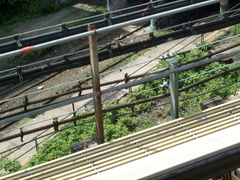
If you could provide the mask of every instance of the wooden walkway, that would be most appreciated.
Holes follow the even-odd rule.
[[[162,151],[206,136],[211,134],[240,124],[240,99],[217,106],[189,116],[185,118],[180,118],[137,133],[132,134],[116,140],[81,151],[46,163],[2,177],[0,179],[12,180],[45,179],[81,179],[95,175],[107,171],[111,169],[157,153]]]

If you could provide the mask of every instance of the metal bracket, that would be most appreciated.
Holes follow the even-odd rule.
[[[34,139],[36,148],[37,152],[39,148],[36,136]]]
[[[76,111],[75,111],[75,106],[74,103],[72,103],[72,108],[73,108],[73,117],[76,117]],[[75,121],[74,122],[75,122]],[[75,123],[74,123],[75,124]]]
[[[193,35],[197,33],[193,31],[195,30],[194,29],[192,21],[189,22],[185,23],[184,22],[183,28],[184,30],[189,31],[190,30],[192,34]]]
[[[63,33],[66,33],[68,30],[67,26],[66,28],[66,23],[62,23],[61,27],[63,28],[61,29]]]
[[[122,55],[122,47],[120,43],[118,42],[117,41],[118,50]]]
[[[134,105],[130,106],[131,109],[131,112],[133,115],[134,111]]]
[[[112,21],[110,17],[110,16],[109,12],[108,15],[107,13],[105,19],[110,27],[112,25]]]
[[[23,101],[24,107],[24,111],[27,111],[27,108],[28,104],[29,104],[27,95],[25,96],[24,97],[24,103]]]
[[[191,31],[192,35],[196,35],[196,31],[194,30],[194,26],[192,24],[191,29]]]
[[[149,36],[151,39],[154,46],[156,45],[156,40],[155,42],[156,37],[154,35],[152,31],[149,35]]]
[[[112,47],[110,43],[107,44],[107,49],[109,53],[110,58],[113,58],[113,54]]]
[[[66,56],[64,56],[63,59],[68,69],[69,69],[70,61],[68,57]]]
[[[187,29],[190,30],[191,30],[192,35],[196,35],[196,33],[194,29],[193,22],[191,21],[187,23]]]
[[[56,116],[54,119],[53,117],[54,130],[57,131],[59,130],[58,119]]]
[[[52,67],[49,61],[48,63],[47,61],[46,65],[48,66],[49,72],[51,72],[51,69]]]
[[[77,86],[78,90],[79,88],[79,92],[78,96],[80,97],[82,94],[82,85],[85,83],[81,81],[80,80]]]
[[[23,80],[22,70],[21,66],[18,66],[16,70],[17,73],[21,83]]]
[[[228,26],[229,21],[229,17],[228,13],[224,13],[223,15],[223,19],[226,23]]]
[[[161,84],[160,87],[163,88],[169,88],[170,83],[168,79],[167,81],[163,82],[162,86]]]
[[[204,43],[204,34],[201,34],[201,43]]]
[[[128,73],[125,73],[124,77],[125,81],[125,83],[128,83],[129,82],[129,78]],[[132,92],[132,87],[129,87],[129,92]],[[126,87],[125,89],[127,89]]]
[[[129,80],[129,78],[128,73],[125,73],[124,80],[125,78],[125,82],[126,84]]]
[[[21,127],[20,129],[21,137],[20,135],[21,139],[21,142],[23,142],[23,139],[24,133]]]
[[[154,13],[154,7],[153,2],[149,2],[148,4],[148,8],[150,15]]]
[[[212,57],[212,52],[210,50],[207,54],[209,59],[210,58]]]
[[[23,47],[21,41],[21,40],[18,34],[15,34],[13,37],[15,43],[16,41],[17,46],[20,48],[22,48]]]

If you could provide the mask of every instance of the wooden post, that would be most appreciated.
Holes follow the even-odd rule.
[[[98,59],[97,40],[96,35],[91,35],[93,36],[89,36],[89,42],[90,56],[91,70],[92,76],[93,92],[100,92],[100,83],[99,74]],[[101,99],[101,95],[94,97],[94,101],[95,117],[96,121],[97,139],[97,143],[99,144],[104,143],[104,138],[103,121],[102,108]],[[88,25],[88,31],[93,31],[95,30],[95,26],[91,25]]]

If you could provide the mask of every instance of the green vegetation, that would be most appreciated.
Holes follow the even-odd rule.
[[[67,27],[70,27],[80,25],[89,23],[95,21],[103,19],[106,16],[103,14],[107,12],[107,8],[105,7],[99,7],[97,8],[93,11],[86,15],[80,18],[82,19],[87,18],[84,20],[77,21],[73,23],[67,25]],[[94,16],[98,15],[99,15],[98,17],[90,18],[90,17]]]
[[[201,110],[200,104],[204,101],[208,99],[213,97],[218,96],[225,98],[235,93],[239,87],[239,84],[235,84],[219,90],[213,91],[204,95],[192,99],[188,99],[189,98],[195,96],[199,94],[213,90],[223,86],[226,84],[229,84],[239,80],[240,71],[235,71],[223,76],[217,78],[195,87],[191,89],[180,94],[180,99],[186,99],[186,100],[180,102],[179,106],[180,106],[179,112],[181,117],[197,112]],[[201,67],[195,68],[185,72],[179,73],[179,79],[184,79],[192,76],[196,77],[180,82],[180,88],[185,87],[191,84],[207,78],[208,77],[223,71],[229,69],[236,67],[238,65],[231,65],[222,69],[203,74],[204,72],[219,68],[223,66],[224,64],[217,62],[212,63],[212,64]],[[203,52],[200,50],[196,50],[185,55],[180,56],[176,59],[181,59],[183,63],[189,59],[193,59],[203,55]]]
[[[174,31],[171,30],[162,30],[155,32],[154,35],[157,36],[168,34],[169,33]]]
[[[156,105],[157,102],[150,102],[137,105],[134,108],[135,113],[131,111],[131,108],[125,108],[106,113],[104,115],[105,141],[109,141],[143,129],[158,124],[156,118],[153,122],[150,115],[152,112],[148,107]],[[86,139],[95,137],[95,123],[89,123],[83,125],[77,126],[67,130],[59,132],[54,138],[47,140],[30,162],[30,167],[65,155],[70,154],[70,145],[77,142],[82,141]],[[238,87],[236,83],[235,85],[227,87],[223,89],[214,91],[199,97],[182,101],[180,101],[180,116],[185,116],[191,113],[197,112],[201,110],[200,103],[212,97],[219,96],[225,98],[237,91]],[[185,92],[181,93],[180,98],[185,99],[207,91],[215,89],[223,85],[223,82],[231,83],[237,80],[240,75],[239,70],[222,77],[217,78],[199,86],[191,89]],[[168,91],[161,88],[156,88],[156,89],[132,96],[126,99],[104,107],[105,108],[136,101],[137,100],[156,96],[168,92]],[[209,65],[203,67],[199,67],[179,74],[179,78],[182,79],[199,74],[212,69],[223,66],[218,61]],[[201,56],[205,53],[199,49],[178,57],[183,62],[188,61]],[[201,80],[222,70],[218,70],[213,72],[201,75],[182,82],[180,84],[180,88]],[[135,93],[140,91],[144,91],[160,85],[167,79],[165,78],[141,85]],[[166,118],[169,114],[169,108],[164,112],[159,112],[157,118]],[[92,116],[88,118],[82,119],[77,123],[86,122],[92,120]],[[147,115],[148,121],[142,117]],[[236,65],[232,65],[226,69],[231,68]],[[66,126],[61,127],[65,128]]]
[[[51,51],[52,47],[48,47],[50,48],[39,49],[41,50],[34,51],[21,55],[19,55],[7,58],[6,60],[1,63],[3,63],[1,68],[5,69],[9,69],[14,68],[20,66],[21,66],[34,62],[38,58],[50,51]],[[0,75],[4,75],[4,73],[1,73]]]
[[[157,124],[159,119],[169,117],[169,108],[164,107],[163,109],[157,107],[154,111],[148,107],[155,106],[160,102],[157,101],[134,105],[134,111],[129,108],[125,108],[108,112],[104,114],[104,119],[105,141],[109,141],[143,129],[148,128]],[[235,93],[239,87],[239,83],[217,90],[215,89],[239,80],[240,75],[240,71],[236,71],[214,79],[198,86],[194,87],[189,90],[180,93],[180,99],[179,106],[180,116],[183,117],[201,110],[200,103],[208,99],[217,96],[225,98]],[[86,139],[95,137],[95,123],[88,123],[83,125],[75,126],[66,130],[58,132],[52,139],[48,139],[33,157],[30,161],[29,166],[33,166],[39,164],[70,154],[70,145],[77,142],[82,141]],[[219,62],[215,62],[208,65],[195,68],[185,72],[179,73],[179,80],[187,79],[183,81],[180,81],[179,88],[185,87],[191,84],[228,69],[236,67],[234,64],[227,67],[206,73],[205,72],[224,66]],[[159,87],[168,78],[164,78],[140,85],[138,89],[131,94],[144,91],[144,93],[139,93],[123,100],[114,103],[110,105],[104,106],[104,108],[112,107],[141,99],[158,96],[170,91]],[[177,61],[186,62],[204,55],[206,49],[200,47],[200,49],[192,51],[183,55],[176,56]],[[19,169],[17,163],[9,162],[9,166],[13,166],[12,168],[8,168],[7,172],[13,172],[13,168],[15,170]],[[87,118],[81,119],[77,123],[82,123],[92,121],[92,117]],[[239,26],[236,26],[235,29],[230,30],[228,32],[239,33]],[[160,69],[167,66],[165,61],[158,68]],[[195,96],[205,92],[210,92],[194,98],[193,97]],[[72,126],[73,124],[61,126],[61,128],[65,128],[68,126]],[[153,111],[156,115],[153,116]]]
[[[240,24],[236,24],[238,25],[233,26],[227,30],[225,34],[224,33],[225,38],[226,36],[230,36],[239,35],[240,31]],[[238,37],[236,38],[234,39],[239,42],[240,41],[240,37]]]
[[[33,118],[27,117],[25,118],[20,121],[19,121],[18,125],[21,126],[22,126],[32,119]]]
[[[70,0],[68,4],[62,4],[60,5],[57,0],[7,0],[0,0],[0,24],[9,24],[27,19],[28,18],[38,17],[42,15],[46,14],[59,10],[67,5],[74,3],[77,0]]]
[[[16,172],[16,171],[20,170],[21,166],[19,162],[17,160],[13,160],[13,161],[7,158],[7,156],[3,155],[5,156],[1,156],[0,161],[0,169],[2,169],[6,172],[2,174],[0,174],[0,177],[10,173]]]
[[[1,0],[0,3],[1,7],[0,12],[0,20],[1,18],[0,24],[9,24],[28,18],[36,17],[41,15],[55,11],[59,9],[60,7],[55,4],[52,0],[40,0],[42,1],[36,0]]]
[[[34,155],[30,162],[29,166],[33,166],[39,164],[70,154],[70,145],[74,143],[82,141],[89,138],[94,138],[96,134],[95,133],[95,123],[88,123],[80,126],[75,126],[70,129],[58,132],[53,138],[46,141],[42,147],[41,147],[36,155]],[[121,116],[116,116],[119,114],[126,113],[130,111],[127,107],[123,109],[110,112],[104,114],[104,118],[105,142],[110,141],[119,138],[128,134],[142,129],[141,127],[137,127],[137,122],[133,120],[134,116],[129,115]],[[92,120],[92,117],[89,117],[78,121],[78,123],[82,123],[87,122]],[[144,128],[150,127],[157,124],[150,123],[144,122]],[[65,125],[60,128],[65,128],[70,125]],[[72,125],[74,124],[69,124]]]
[[[239,35],[240,31],[240,24],[237,24],[233,26],[226,30],[222,35],[215,37],[214,41],[220,40],[227,37],[232,36]],[[235,39],[234,37],[234,41],[238,42],[240,41],[240,37],[236,37]]]

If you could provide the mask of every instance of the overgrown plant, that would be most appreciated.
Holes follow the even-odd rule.
[[[16,172],[16,171],[20,170],[21,166],[19,162],[20,161],[15,160],[11,160],[5,155],[4,155],[0,157],[0,169],[2,169],[6,172],[2,174],[0,174],[0,176],[3,176],[10,173]]]

